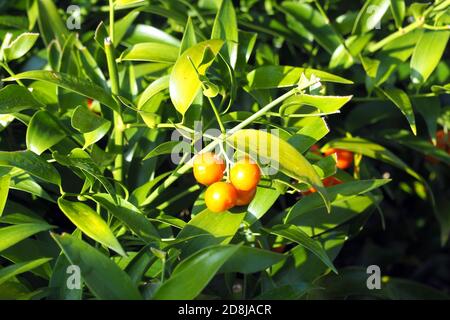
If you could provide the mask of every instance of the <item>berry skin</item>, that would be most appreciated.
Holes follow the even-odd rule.
[[[195,179],[199,183],[207,186],[219,181],[223,178],[223,173],[225,169],[225,165],[224,161],[213,153],[209,152],[197,155],[194,159],[193,166],[193,171]]]
[[[242,191],[249,191],[255,188],[258,184],[260,180],[260,170],[257,164],[253,162],[247,157],[243,158],[245,159],[240,160],[231,168],[230,173],[230,178],[231,182],[236,189]]]
[[[336,153],[337,158],[337,162],[336,166],[340,169],[344,170],[350,167],[353,161],[353,153],[349,151],[346,150],[338,149],[331,148],[327,150],[323,153],[327,156]]]
[[[449,155],[450,153],[450,133],[445,133],[443,129],[436,131],[436,148],[440,149],[447,152]],[[441,161],[440,160],[432,156],[429,155],[425,157],[426,161],[427,161],[433,164],[437,164]]]
[[[342,181],[333,176],[331,176],[322,180],[324,186],[327,187],[328,187],[340,184],[342,183]],[[317,191],[314,187],[312,187],[306,191],[305,191],[301,193],[305,196],[308,195]]]
[[[236,205],[238,206],[242,206],[247,205],[252,201],[254,197],[256,192],[256,188],[246,191],[237,190],[237,198]]]
[[[205,193],[205,202],[208,209],[213,212],[219,213],[230,209],[236,205],[237,199],[237,192],[235,188],[230,183],[224,182],[216,182],[208,187]]]

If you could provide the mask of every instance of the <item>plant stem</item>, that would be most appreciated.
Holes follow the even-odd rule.
[[[120,112],[114,111],[114,141],[116,156],[114,164],[113,173],[114,179],[121,182],[123,178],[123,134],[124,126]],[[117,96],[119,93],[119,80],[117,66],[115,59],[114,53],[114,49],[113,44],[110,38],[106,38],[104,43],[111,86],[111,91],[113,95]]]
[[[114,0],[109,0],[109,35],[111,39],[111,42],[114,43],[114,5]]]
[[[2,66],[8,73],[11,77],[15,77],[15,74],[10,68],[6,61],[2,62],[0,62],[0,66]],[[15,79],[15,80],[20,86],[25,87],[25,85],[19,79]]]
[[[214,103],[210,97],[208,97],[209,102],[212,108],[218,123],[222,134],[225,134],[225,129],[220,117],[220,115]]]
[[[424,19],[419,19],[405,27],[393,33],[376,43],[372,45],[369,45],[368,50],[368,51],[372,53],[377,51],[389,43],[406,34],[410,32],[423,25],[424,23]]]

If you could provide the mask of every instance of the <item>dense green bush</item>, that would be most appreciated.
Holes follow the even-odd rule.
[[[450,1],[415,2],[399,0],[337,1],[217,0],[157,0],[78,1],[24,0],[0,2],[0,239],[0,299],[336,299],[347,298],[404,299],[448,298],[450,261],[448,239],[450,228],[450,136],[449,63],[447,45],[450,34]],[[219,152],[226,162],[225,180],[231,164],[246,152],[260,165],[263,175],[251,204],[215,214],[205,207],[204,190],[192,177],[192,155],[202,150]],[[381,268],[381,288],[369,290],[370,284],[376,284],[371,265]],[[348,159],[344,161],[340,150],[347,150]],[[80,289],[76,280],[80,271]]]

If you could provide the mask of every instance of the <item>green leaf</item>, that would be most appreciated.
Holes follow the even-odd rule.
[[[77,168],[83,171],[83,173],[87,175],[87,177],[93,177],[99,181],[103,185],[107,192],[113,196],[115,196],[116,193],[114,188],[110,181],[104,176],[97,165],[92,159],[87,152],[78,148],[74,148],[71,152],[69,156],[62,155],[55,151],[52,155],[55,160],[62,165],[74,168]]]
[[[227,140],[234,148],[247,153],[250,151],[252,155],[257,155],[259,160],[264,163],[268,163],[273,169],[278,169],[290,177],[302,182],[304,182],[315,187],[323,198],[328,209],[329,207],[329,201],[327,198],[327,193],[322,183],[320,178],[310,163],[305,159],[303,155],[287,142],[267,132],[253,129],[245,129],[238,131],[230,136]]]
[[[411,69],[411,81],[416,84],[421,84],[425,82],[432,73],[440,61],[447,45],[448,40],[450,36],[450,31],[432,31],[426,30],[419,39],[413,52],[410,65]]]
[[[21,169],[36,177],[48,182],[58,185],[60,185],[61,181],[60,175],[56,169],[49,163],[34,153],[30,151],[14,151],[12,152],[0,151],[0,166],[21,168]]]
[[[288,139],[289,143],[295,147],[300,153],[306,152],[309,148],[328,134],[330,130],[324,118],[318,117],[312,117],[308,119],[304,119],[304,126]]]
[[[390,0],[367,0],[364,4],[358,15],[354,25],[352,33],[355,34],[362,34],[367,32],[373,29],[380,29],[380,24],[381,20],[389,8],[390,4]]]
[[[251,90],[265,89],[285,87],[290,87],[298,85],[299,80],[302,74],[309,78],[314,75],[324,82],[333,82],[347,84],[354,83],[351,81],[343,78],[326,72],[308,68],[304,68],[289,66],[263,66],[254,70],[247,74],[247,80]]]
[[[10,189],[20,190],[42,198],[54,203],[56,202],[29,174],[20,169],[15,168],[11,172],[11,176]]]
[[[248,273],[253,273],[257,272],[262,271],[277,263],[286,259],[288,255],[279,254],[268,250],[264,250],[256,248],[245,246],[241,246],[232,257],[227,260],[220,270],[220,272],[227,273],[231,272]]]
[[[373,180],[361,180],[349,182],[329,187],[327,189],[331,204],[334,204],[346,201],[357,196],[358,195],[369,192],[391,181],[388,179],[375,179]],[[297,217],[309,211],[323,207],[323,203],[320,198],[315,192],[299,200],[289,211],[285,219],[286,223],[292,222]]]
[[[26,140],[27,148],[32,151],[38,155],[42,154],[45,151],[53,146],[58,143],[66,137],[66,135],[64,131],[59,124],[52,115],[47,111],[42,110],[35,113],[31,119],[27,129]]]
[[[293,96],[285,100],[280,108],[279,114],[284,115],[288,115],[294,113],[299,106],[305,105],[314,107],[325,113],[329,113],[338,111],[342,107],[351,100],[352,96],[325,96],[315,95],[301,94],[299,95]]]
[[[195,236],[199,236],[198,238],[189,240],[183,248],[183,253],[184,255],[198,251],[200,249],[210,245],[224,244],[228,244],[235,235],[243,220],[246,212],[238,213],[234,213],[227,211],[217,214],[205,209],[205,210],[194,216],[184,228],[180,232],[177,236],[177,241],[191,238]]]
[[[402,131],[392,134],[386,134],[385,137],[390,140],[403,145],[406,147],[410,148],[426,155],[431,156],[444,162],[450,166],[450,155],[444,150],[438,148],[433,145],[430,141],[426,140],[417,137],[411,136],[408,132]]]
[[[356,137],[351,138],[345,138],[333,140],[331,141],[323,147],[323,150],[330,148],[335,148],[347,150],[352,152],[361,154],[368,157],[387,163],[407,172],[410,175],[420,181],[424,181],[424,179],[416,172],[398,157],[390,151],[384,147],[371,141],[362,138]]]
[[[165,75],[155,80],[149,85],[147,87],[144,91],[139,98],[137,105],[137,109],[141,110],[142,107],[153,97],[158,93],[168,88],[169,88],[169,83],[170,77],[169,75]]]
[[[138,290],[133,284],[129,276],[107,257],[91,246],[73,236],[66,234],[61,235],[51,234],[61,248],[71,264],[79,266],[82,272],[83,279],[90,290],[97,298],[108,300],[141,300],[142,298]]]
[[[245,221],[250,224],[254,223],[267,213],[268,211],[273,205],[281,194],[280,191],[272,187],[263,186],[257,188],[256,193],[253,200],[248,206],[247,210],[247,214],[245,218]]]
[[[406,7],[405,2],[404,0],[391,0],[390,6],[392,14],[394,18],[395,22],[397,28],[401,28],[402,26],[406,11]]]
[[[319,12],[314,9],[309,4],[290,1],[282,2],[282,8],[300,22],[310,33],[314,35],[314,40],[318,42],[328,53],[332,54],[341,43],[341,40],[326,18]]]
[[[193,299],[199,295],[203,289],[210,281],[219,270],[222,265],[239,249],[239,246],[212,246],[200,250],[181,262],[174,270],[170,278],[160,286],[152,297],[157,300],[188,300]]]
[[[174,147],[180,148],[183,150],[190,150],[191,146],[188,142],[184,141],[166,141],[168,142],[164,142],[157,146],[145,156],[143,160],[146,160],[156,156],[168,154],[172,154]]]
[[[223,40],[208,40],[199,43],[185,51],[177,60],[172,70],[170,77],[170,84],[169,88],[171,100],[177,111],[184,115],[193,101],[201,87],[201,82],[198,75],[204,75],[208,67],[212,64],[213,60],[212,59],[206,63],[202,63],[204,58],[205,52],[211,52],[215,57],[223,45]],[[194,65],[197,69],[197,72],[194,68]]]
[[[97,115],[93,112],[82,106],[78,106],[74,111],[72,115],[71,122],[72,127],[73,127],[83,134],[85,142],[84,145],[84,149],[100,140],[109,130],[111,126],[111,122]]]
[[[191,16],[189,16],[186,24],[183,36],[180,47],[179,55],[183,54],[184,52],[185,51],[196,44],[197,44],[197,38],[195,32],[195,27],[193,23],[192,24],[192,20]]]
[[[95,211],[85,204],[80,202],[72,202],[59,197],[58,204],[62,212],[68,217],[70,221],[89,237],[119,253],[120,255],[125,256],[126,254],[107,224]]]
[[[237,59],[238,47],[238,30],[236,14],[233,4],[231,0],[222,0],[221,4],[215,18],[213,26],[211,35],[211,39],[220,39],[226,41],[225,49],[221,52],[224,52],[224,57],[230,64],[234,68],[236,64]]]
[[[23,273],[27,272],[44,264],[53,259],[51,258],[43,258],[35,260],[26,262],[24,262],[16,264],[0,269],[0,285],[12,278]]]
[[[73,288],[69,288],[67,284],[68,279],[71,275],[67,271],[71,264],[65,255],[62,252],[57,259],[52,271],[51,277],[49,283],[49,287],[50,291],[48,299],[55,300],[81,300],[82,298],[83,288],[81,278],[80,281],[81,289]]]
[[[140,43],[133,46],[122,53],[118,60],[119,62],[124,61],[146,61],[168,63],[173,63],[177,60],[178,56],[179,49],[178,47],[166,44],[154,42],[150,42],[146,43]]]
[[[390,87],[383,89],[379,89],[381,93],[396,105],[405,116],[409,123],[412,131],[416,136],[417,134],[416,124],[415,120],[414,111],[410,100],[407,94],[402,90],[397,88]]]
[[[26,223],[22,224],[0,228],[0,252],[37,233],[48,230],[52,228],[50,225],[41,223],[36,224],[32,223]]]
[[[304,247],[310,251],[314,254],[326,265],[336,273],[338,273],[332,262],[328,256],[324,248],[317,242],[311,238],[304,232],[298,227],[294,225],[277,225],[266,231],[272,234],[280,236],[289,240],[295,242]]]
[[[11,180],[11,176],[9,175],[4,175],[0,177],[0,217],[2,216],[3,212],[8,196],[10,180]]]
[[[102,88],[86,79],[81,79],[68,74],[42,70],[37,70],[33,71],[27,71],[2,80],[5,81],[13,81],[17,79],[29,79],[42,81],[54,84],[65,89],[72,91],[97,101],[109,107],[113,110],[118,111],[119,109],[119,105],[110,93],[106,91]]]
[[[22,33],[4,49],[4,55],[6,60],[10,61],[18,59],[25,55],[33,46],[39,37],[39,33]]]
[[[69,32],[66,26],[63,22],[53,1],[54,0],[37,0],[38,6],[38,20],[39,28],[43,37],[45,44],[48,45],[53,39],[57,39],[60,45],[62,46],[69,35]]]
[[[28,109],[37,109],[44,106],[37,100],[36,100],[28,89],[24,87],[17,85],[13,84],[5,87],[0,90],[0,114],[8,114],[22,111]]]
[[[98,203],[105,208],[115,217],[121,221],[132,231],[143,240],[147,242],[160,239],[158,232],[151,222],[146,218],[142,212],[129,202],[119,197],[118,198],[118,203],[116,204],[110,195],[98,193],[98,194],[88,197]]]
[[[332,203],[332,212],[330,215],[323,207],[303,212],[290,220],[290,223],[295,225],[311,237],[316,236],[334,229],[353,218],[357,217],[372,210],[376,204],[381,200],[373,195],[364,196],[359,195],[347,198],[345,201],[336,201]]]

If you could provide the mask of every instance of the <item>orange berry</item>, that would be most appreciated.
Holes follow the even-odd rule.
[[[280,245],[282,246],[273,247],[271,250],[271,251],[279,253],[284,253],[286,248],[286,246],[284,245]]]
[[[234,187],[238,190],[245,191],[249,191],[255,188],[258,184],[260,180],[260,170],[257,164],[253,162],[247,157],[240,160],[231,168],[230,173],[230,180]]]
[[[206,205],[210,211],[215,212],[222,212],[227,210],[235,206],[237,201],[237,192],[235,188],[230,183],[224,182],[216,182],[208,187],[205,193],[205,201]]]
[[[193,170],[194,176],[197,182],[204,185],[210,185],[215,182],[220,181],[223,177],[223,173],[225,169],[225,165],[224,161],[213,153],[207,152],[195,156],[193,164]]]
[[[322,180],[323,183],[325,187],[327,187],[337,185],[342,183],[342,181],[333,176],[331,176]]]
[[[320,151],[320,147],[316,144],[312,145],[310,148],[310,152],[315,153],[313,154],[321,155]]]
[[[327,187],[328,187],[340,184],[342,183],[342,181],[333,176],[329,176],[331,177],[324,178],[322,181],[324,186]],[[312,187],[306,191],[301,192],[304,196],[308,195],[317,191],[314,187]]]
[[[353,161],[353,153],[349,151],[341,149],[337,149],[331,148],[327,150],[323,153],[327,156],[336,153],[337,159],[337,161],[336,166],[340,169],[346,169],[350,167]]]
[[[256,192],[256,188],[255,188],[248,191],[237,190],[237,198],[236,205],[238,206],[242,206],[247,205],[252,201],[254,197]]]

